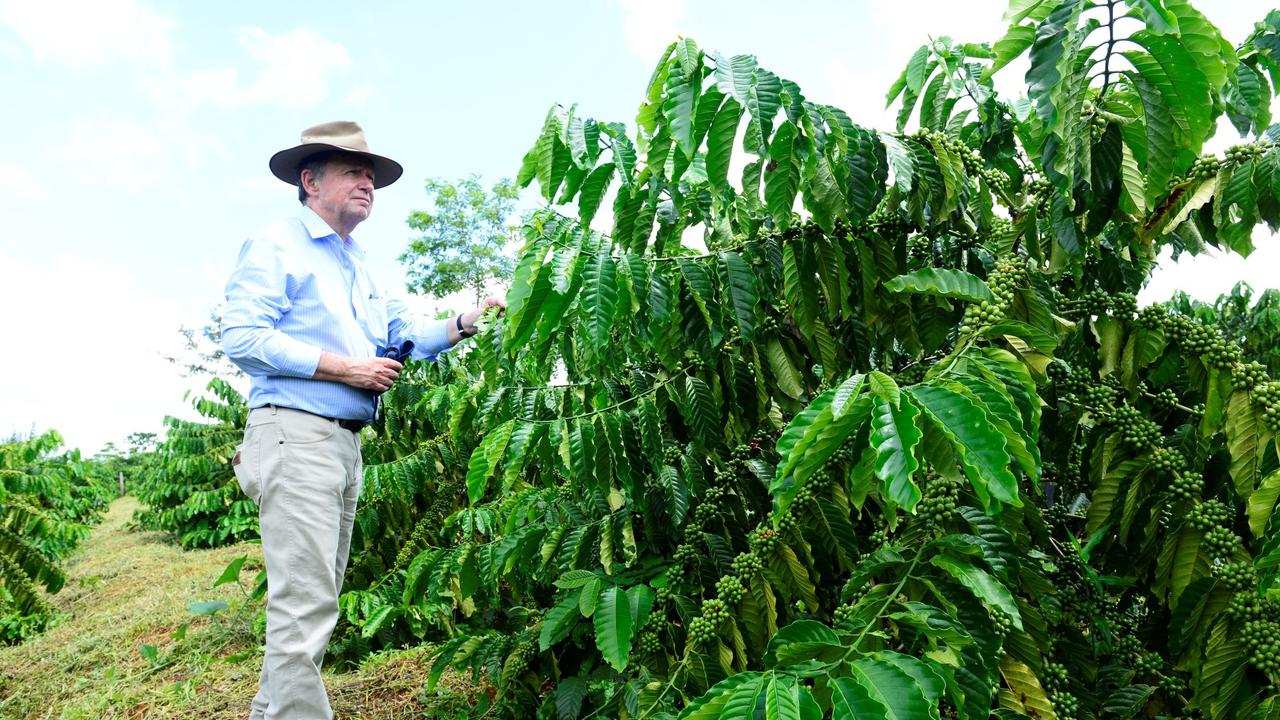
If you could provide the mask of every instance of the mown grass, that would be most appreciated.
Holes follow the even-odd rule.
[[[240,580],[248,586],[261,567],[261,547],[248,543],[212,550],[182,551],[158,534],[129,531],[126,526],[138,503],[133,497],[114,501],[103,522],[67,562],[67,587],[49,599],[60,615],[55,627],[16,647],[0,647],[0,718],[57,718],[70,720],[120,718],[238,720],[247,717],[261,667],[261,638],[254,626],[262,601],[251,601],[236,583],[210,588],[231,560],[248,555]],[[447,676],[436,691],[424,691],[429,666],[422,648],[377,655],[352,673],[325,673],[335,713],[341,718],[463,718],[473,716],[469,684],[456,676]],[[195,616],[187,608],[189,601],[222,600],[230,607],[211,616]]]

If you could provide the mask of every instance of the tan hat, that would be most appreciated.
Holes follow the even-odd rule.
[[[395,182],[403,173],[403,167],[393,160],[370,152],[362,129],[357,123],[349,121],[333,121],[308,128],[302,132],[300,145],[278,152],[271,157],[269,166],[273,174],[284,182],[297,186],[299,182],[300,166],[305,159],[318,153],[337,150],[352,153],[368,159],[373,165],[375,188],[382,188]]]

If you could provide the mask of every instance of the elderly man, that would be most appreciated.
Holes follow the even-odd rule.
[[[276,177],[297,187],[302,209],[296,217],[261,230],[245,242],[228,283],[222,325],[223,346],[227,356],[251,376],[250,411],[244,439],[233,462],[240,486],[259,506],[262,543],[268,579],[266,648],[259,690],[252,703],[251,719],[317,720],[333,717],[320,672],[324,653],[338,616],[338,598],[349,553],[352,527],[362,483],[359,431],[374,417],[378,395],[392,386],[403,366],[396,358],[430,359],[475,332],[475,323],[485,308],[504,304],[490,297],[481,306],[442,322],[411,315],[403,303],[387,296],[366,269],[363,252],[351,233],[371,213],[375,190],[397,181],[403,170],[397,162],[369,152],[362,129],[354,122],[331,122],[304,130],[301,144],[275,154],[268,165]]]

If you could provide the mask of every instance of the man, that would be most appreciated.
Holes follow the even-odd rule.
[[[479,307],[442,322],[411,315],[402,302],[386,297],[365,268],[363,252],[350,233],[371,213],[375,189],[392,184],[403,172],[398,162],[369,152],[362,129],[354,122],[331,122],[304,130],[301,144],[274,154],[269,164],[274,176],[297,187],[303,210],[293,219],[267,227],[245,242],[227,286],[221,336],[226,355],[252,377],[246,434],[233,463],[242,490],[258,504],[263,551],[268,577],[266,648],[259,689],[251,708],[251,719],[321,720],[333,717],[320,673],[324,653],[338,616],[337,602],[349,553],[352,527],[362,480],[359,430],[374,417],[377,396],[392,386],[403,366],[395,357],[429,359],[475,332],[475,323],[486,307],[505,307],[499,298],[489,298]]]

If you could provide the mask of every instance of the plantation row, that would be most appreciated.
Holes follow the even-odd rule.
[[[1140,309],[1134,299],[1164,246],[1192,254],[1213,246],[1248,255],[1256,226],[1280,227],[1280,127],[1270,125],[1280,13],[1234,47],[1187,1],[1107,3],[1013,1],[1008,35],[990,46],[936,39],[916,52],[888,96],[900,109],[894,131],[865,129],[744,56],[708,55],[687,39],[668,47],[649,83],[633,129],[553,107],[517,179],[537,184],[548,206],[528,216],[505,315],[437,364],[411,364],[383,399],[384,418],[365,438],[366,478],[331,657],[350,664],[383,647],[434,643],[436,676],[449,666],[471,670],[506,717],[911,718],[1280,717],[1280,533],[1273,519],[1280,494],[1280,396],[1276,293],[1237,291],[1211,307],[1185,300]],[[218,380],[197,407],[211,422],[172,421],[139,494],[149,507],[138,520],[192,548],[233,542],[255,534],[255,507],[238,493],[227,464],[243,431],[245,400]],[[991,76],[1020,55],[1030,55],[1025,101],[997,98]],[[1223,114],[1247,141],[1218,157],[1201,155]],[[607,234],[590,225],[606,200],[614,221]],[[686,229],[703,228],[702,248],[685,245]]]

